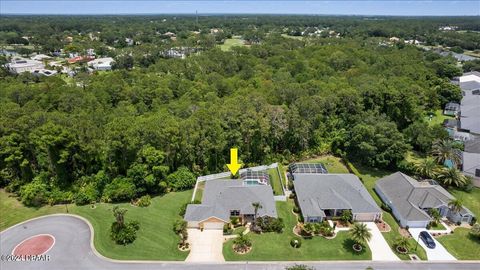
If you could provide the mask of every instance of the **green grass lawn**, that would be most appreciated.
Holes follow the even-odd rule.
[[[271,168],[273,169],[269,169],[268,171],[270,178],[270,183],[273,189],[274,193],[274,195],[283,195],[283,190],[282,186],[281,179],[279,176],[279,169],[277,168]]]
[[[449,192],[458,199],[460,199],[463,203],[463,205],[473,212],[477,218],[478,219],[480,219],[480,188],[473,188],[470,192],[462,191],[464,190],[453,189],[449,189]]]
[[[446,229],[445,226],[442,225],[444,224],[438,223],[437,222],[436,226],[432,226],[431,225],[430,230],[444,230]]]
[[[297,260],[366,260],[371,259],[371,252],[368,248],[364,249],[363,253],[357,254],[351,249],[353,243],[349,238],[347,232],[340,232],[333,240],[328,240],[322,237],[318,236],[308,240],[302,240],[302,246],[297,249],[290,247],[290,241],[294,235],[292,230],[296,223],[296,217],[292,214],[293,205],[293,201],[289,200],[288,202],[277,202],[277,209],[279,217],[283,218],[285,225],[285,229],[283,233],[265,233],[261,235],[250,233],[248,235],[252,241],[252,250],[243,256],[235,253],[232,248],[233,240],[229,240],[224,244],[223,251],[224,256],[227,261],[249,260],[250,261]]]
[[[220,45],[220,49],[223,51],[230,51],[232,47],[237,46],[245,46],[244,43],[244,42],[241,38],[237,37],[233,37],[235,38],[225,39],[224,44],[222,44]]]
[[[428,124],[431,126],[437,125],[441,125],[444,121],[445,119],[449,119],[454,118],[451,116],[443,115],[443,110],[436,110],[434,115],[431,120],[428,115],[427,117],[426,115],[426,121],[430,123]]]
[[[199,183],[198,184],[197,189],[196,191],[194,200],[200,201],[201,202],[203,196],[203,192],[205,187],[205,182],[201,182]]]
[[[458,228],[454,230],[454,234],[446,235],[436,238],[452,255],[458,259],[463,260],[480,260],[480,240],[474,238],[469,235],[469,229],[465,228]]]
[[[311,159],[306,160],[303,162],[310,163],[323,163],[330,174],[331,173],[349,173],[348,169],[345,166],[342,162],[340,158],[334,156],[328,155],[324,156],[318,157]]]
[[[174,221],[181,218],[178,214],[180,207],[186,202],[190,201],[192,194],[192,190],[181,192],[173,192],[165,195],[152,198],[152,202],[150,206],[144,208],[132,206],[128,203],[116,204],[129,210],[126,215],[126,220],[137,220],[140,224],[140,229],[138,233],[136,241],[132,244],[125,246],[115,244],[110,238],[110,227],[114,219],[112,212],[113,204],[99,203],[95,209],[92,209],[90,205],[82,206],[68,205],[69,213],[79,215],[89,220],[95,230],[94,241],[96,249],[104,256],[115,259],[146,260],[184,260],[189,252],[182,252],[177,249],[177,244],[180,238],[172,232],[172,228]],[[8,197],[6,193],[2,190],[0,193],[0,201],[1,225],[3,229],[19,222],[38,216],[56,213],[65,213],[66,206],[41,207],[37,209],[25,207],[14,198]]]
[[[47,206],[35,208],[26,207],[9,193],[5,192],[6,191],[0,188],[0,232],[7,228],[11,226],[26,220],[40,216],[58,213],[66,213],[67,207],[64,205]]]

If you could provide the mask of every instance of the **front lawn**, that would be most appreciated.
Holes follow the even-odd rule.
[[[277,210],[279,217],[283,218],[286,227],[283,233],[265,233],[261,235],[250,233],[248,235],[252,241],[252,250],[248,253],[244,255],[240,255],[234,252],[232,247],[233,240],[227,241],[223,247],[223,252],[224,256],[227,261],[241,261],[245,260],[252,261],[261,261],[288,260],[292,261],[309,260],[367,260],[371,259],[371,252],[368,247],[360,254],[355,253],[352,249],[353,242],[350,240],[347,232],[341,232],[337,234],[336,239],[328,240],[320,236],[313,237],[313,239],[303,240],[301,247],[297,249],[290,246],[290,240],[295,236],[292,230],[296,223],[296,217],[292,214],[293,205],[293,201],[289,200],[286,202],[277,202]]]
[[[430,230],[446,230],[445,226],[442,225],[444,224],[438,223],[434,226],[432,226],[431,225]]]
[[[469,234],[470,229],[464,228],[456,228],[453,234],[441,236],[436,238],[455,258],[462,260],[480,260],[480,240],[472,237]]]

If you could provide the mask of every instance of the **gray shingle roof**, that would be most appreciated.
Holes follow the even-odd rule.
[[[267,185],[244,186],[242,180],[210,180],[206,182],[201,205],[188,205],[185,216],[185,220],[190,221],[201,221],[213,216],[221,219],[225,221],[229,221],[230,215],[230,210],[240,210],[240,214],[254,214],[254,209],[251,203],[258,202],[263,206],[258,211],[259,216],[265,216],[277,217],[276,208],[271,186]]]
[[[460,88],[465,91],[470,91],[478,89],[480,89],[480,82],[474,81],[468,81],[464,82],[461,82],[460,84]]]
[[[476,138],[472,140],[465,141],[464,148],[465,152],[474,153],[479,153],[480,155],[480,138]]]
[[[325,217],[324,209],[351,209],[353,213],[381,213],[380,209],[358,178],[352,174],[303,174],[294,174],[294,186],[298,202],[304,216],[316,216]]]
[[[462,170],[465,174],[473,177],[477,176],[477,170],[480,170],[480,153],[474,153],[462,152]]]
[[[431,221],[430,215],[420,208],[437,208],[443,205],[447,205],[450,200],[455,198],[442,187],[438,185],[433,185],[427,182],[420,182],[400,172],[396,172],[377,181],[375,187],[376,190],[384,194],[385,196],[395,208],[401,217],[397,217],[409,221]],[[465,213],[469,210],[465,208],[460,213]]]

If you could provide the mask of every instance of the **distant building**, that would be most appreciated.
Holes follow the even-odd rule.
[[[25,72],[34,72],[32,71],[37,70],[44,69],[45,68],[44,64],[40,61],[29,59],[19,58],[15,58],[8,64],[6,66],[10,72],[17,74],[19,74]]]
[[[92,56],[78,56],[68,59],[68,62],[71,64],[79,63],[83,62],[87,62],[96,59]]]
[[[114,60],[113,58],[108,57],[106,58],[99,58],[88,62],[87,64],[95,70],[111,70]]]
[[[56,75],[58,72],[55,70],[42,69],[38,69],[31,72],[33,75],[40,76],[46,76],[48,77]]]
[[[125,41],[128,46],[133,46],[134,44],[134,40],[130,38],[125,38]]]
[[[52,58],[51,57],[47,55],[43,54],[38,54],[30,58],[33,59],[31,60],[42,61],[48,59]]]

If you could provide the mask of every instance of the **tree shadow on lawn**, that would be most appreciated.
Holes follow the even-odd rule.
[[[365,254],[366,252],[366,247],[362,245],[362,250],[359,252],[355,251],[353,248],[353,246],[355,243],[356,242],[351,239],[345,239],[342,244],[343,248],[351,254],[356,256]]]

